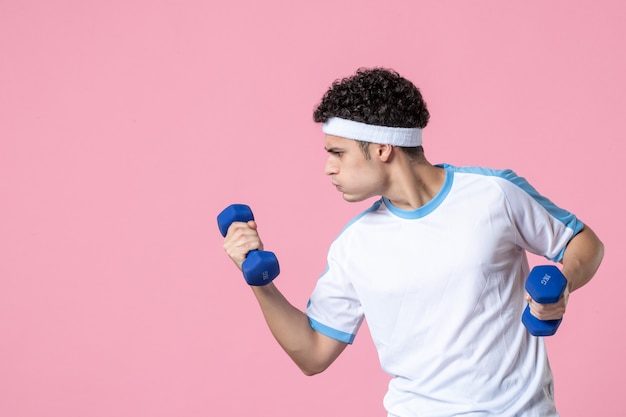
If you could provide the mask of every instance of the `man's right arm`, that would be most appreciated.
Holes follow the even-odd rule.
[[[308,318],[305,313],[291,305],[274,284],[274,282],[264,286],[250,286],[263,312],[266,321],[273,335],[283,349],[306,375],[314,375],[323,371],[343,352],[347,344],[326,336],[314,330],[311,326]],[[252,250],[263,250],[263,245],[257,233],[257,226],[253,220],[247,223],[234,222],[229,228],[224,241],[224,249],[240,270],[248,252]]]

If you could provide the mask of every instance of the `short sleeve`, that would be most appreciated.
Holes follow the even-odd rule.
[[[515,226],[517,243],[521,247],[532,253],[543,256],[550,260],[557,262],[562,259],[566,246],[573,237],[583,229],[584,225],[574,214],[557,206],[551,201],[537,192],[524,178],[520,177],[510,170],[501,171],[500,184],[506,196],[511,216]]]
[[[313,329],[327,336],[345,343],[352,343],[363,320],[363,313],[361,304],[347,273],[346,261],[347,257],[343,256],[341,247],[344,240],[339,239],[332,243],[328,256],[328,263],[325,271],[318,280],[307,305],[306,313]]]

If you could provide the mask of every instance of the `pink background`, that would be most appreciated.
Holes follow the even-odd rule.
[[[279,255],[283,272],[276,283],[294,304],[302,307],[324,266],[327,247],[343,225],[370,203],[346,204],[324,176],[323,136],[310,114],[329,84],[363,66],[390,66],[420,86],[433,114],[425,134],[425,148],[430,161],[514,169],[558,204],[573,211],[594,228],[606,245],[606,258],[594,281],[571,297],[568,313],[557,335],[548,341],[556,383],[556,400],[563,416],[624,416],[625,351],[623,297],[626,286],[619,260],[624,254],[624,185],[621,173],[624,157],[626,8],[621,1],[308,1],[36,1],[2,0],[0,12],[0,415],[9,417],[148,416],[383,416],[382,399],[388,379],[380,369],[366,328],[327,373],[311,378],[302,376],[270,336],[249,289],[223,252],[214,216],[229,203],[240,202],[253,206],[266,247]]]

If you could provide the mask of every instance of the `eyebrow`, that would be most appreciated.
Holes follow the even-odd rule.
[[[324,149],[329,153],[338,152],[342,152],[345,151],[341,148],[337,147],[329,147],[331,148],[324,147]]]

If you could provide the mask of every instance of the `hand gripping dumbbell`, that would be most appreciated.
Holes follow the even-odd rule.
[[[552,265],[535,266],[531,271],[526,281],[525,288],[528,293],[537,303],[544,304],[549,304],[558,302],[562,295],[567,284],[567,280],[558,268]],[[535,336],[549,336],[555,334],[563,318],[551,320],[541,320],[532,315],[528,305],[522,314],[522,321],[530,333]]]
[[[268,251],[252,250],[247,254],[246,258],[242,264],[242,271],[245,279],[248,284],[254,286],[261,286],[269,284],[275,278],[279,275],[280,271],[278,261],[274,253]],[[249,206],[242,204],[233,204],[224,209],[217,217],[218,226],[222,236],[226,236],[229,226],[234,222],[247,222],[255,219]]]

